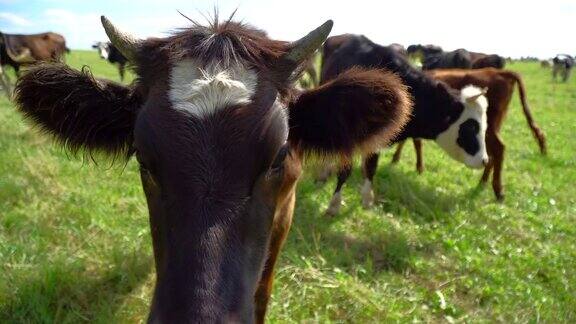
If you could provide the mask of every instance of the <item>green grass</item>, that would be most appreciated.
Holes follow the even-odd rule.
[[[345,205],[340,216],[328,220],[319,213],[327,207],[335,180],[323,186],[315,186],[308,171],[300,183],[293,226],[277,269],[275,287],[268,318],[270,322],[352,322],[356,323],[424,321],[429,322],[458,321],[471,322],[576,323],[576,142],[573,137],[576,124],[576,77],[568,84],[551,83],[549,70],[541,69],[537,63],[513,63],[508,68],[521,72],[527,85],[529,100],[536,120],[549,137],[549,156],[541,156],[524,120],[516,94],[502,130],[502,136],[507,147],[504,174],[506,202],[496,203],[490,188],[478,189],[477,185],[481,172],[467,169],[443,155],[434,143],[426,143],[425,150],[426,172],[420,176],[415,172],[413,151],[408,145],[400,165],[389,167],[390,150],[383,154],[376,180],[377,205],[371,210],[362,210],[358,192],[362,181],[357,169],[344,189]],[[125,168],[103,163],[97,166],[68,155],[49,138],[31,128],[16,112],[12,104],[2,97],[0,107],[0,323],[20,323],[137,322],[145,319],[153,285],[154,273],[147,212],[135,162],[131,161]],[[116,68],[98,58],[95,52],[74,51],[66,60],[73,66],[89,65],[96,75],[117,79]]]

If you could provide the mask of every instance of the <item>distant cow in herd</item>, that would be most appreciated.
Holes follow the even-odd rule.
[[[123,81],[125,76],[125,69],[128,61],[116,47],[110,42],[96,42],[92,47],[97,50],[101,58],[106,60],[112,64],[117,64],[118,69],[121,81]]]
[[[50,31],[45,33],[25,35],[15,34],[0,33],[0,81],[4,89],[9,97],[11,94],[11,85],[7,75],[3,71],[3,66],[12,66],[17,76],[19,76],[20,67],[23,65],[45,61],[58,61],[63,59],[65,53],[70,51],[66,46],[65,38],[61,35]]]
[[[388,144],[402,130],[411,113],[412,105],[408,89],[395,74],[384,70],[355,68],[344,71],[314,90],[299,92],[292,87],[304,63],[324,41],[332,28],[332,22],[328,21],[298,41],[291,43],[269,39],[264,32],[242,23],[216,21],[207,26],[194,25],[165,38],[137,39],[119,30],[103,16],[102,23],[112,43],[134,66],[138,79],[129,86],[95,78],[87,71],[78,71],[61,64],[47,64],[30,69],[18,82],[16,101],[21,112],[71,151],[101,151],[117,157],[136,157],[148,206],[156,270],[156,281],[149,316],[149,323],[240,323],[263,322],[272,287],[274,265],[289,230],[294,209],[296,188],[304,155],[318,154],[328,159],[349,160],[354,152],[371,152]],[[453,134],[460,132],[468,145],[475,145],[483,117],[477,117],[480,107],[469,107],[442,85],[430,79],[417,81],[438,90],[439,95],[428,94],[446,113],[429,115],[440,124],[421,121],[430,133],[448,131],[447,145],[458,151]],[[470,163],[481,164],[483,158],[474,158]],[[410,73],[410,78],[421,79],[423,75]]]
[[[575,59],[571,56],[566,54],[560,54],[553,58],[553,80],[556,81],[559,74],[560,75],[562,82],[567,82],[569,78],[575,63]]]
[[[504,57],[494,54],[486,54],[482,53],[470,52],[472,61],[472,69],[477,69],[493,67],[492,68],[502,69],[505,67],[506,61]]]
[[[423,69],[426,70],[451,68],[470,69],[476,69],[488,67],[492,67],[501,69],[504,68],[506,61],[503,57],[493,54],[487,54],[468,51],[464,49],[459,49],[452,51],[444,52],[441,47],[433,45],[410,45],[407,50],[409,57],[415,58],[421,60]]]
[[[488,126],[486,132],[486,146],[490,160],[489,164],[485,167],[481,182],[486,183],[493,171],[492,186],[497,199],[501,201],[504,197],[502,181],[502,173],[504,158],[505,146],[502,140],[498,135],[507,112],[515,87],[517,87],[522,108],[529,127],[538,144],[541,153],[546,155],[546,140],[544,134],[534,121],[528,105],[526,92],[521,76],[515,72],[491,68],[475,70],[436,70],[427,72],[428,76],[446,83],[456,89],[461,89],[470,84],[487,89],[488,108],[487,113]],[[422,153],[422,146],[421,139],[413,138],[417,158],[416,167],[418,172],[422,174],[424,167]],[[398,162],[404,143],[400,142],[393,158],[393,163]]]
[[[324,50],[325,60],[322,66],[322,83],[328,82],[354,66],[383,68],[396,73],[409,88],[414,101],[414,108],[411,119],[399,134],[392,141],[400,142],[408,138],[418,138],[433,139],[453,158],[473,168],[481,168],[489,162],[485,146],[486,116],[487,101],[481,89],[473,86],[464,88],[461,92],[450,88],[445,84],[433,79],[411,65],[406,57],[392,48],[375,44],[365,36],[355,35],[348,35],[347,39],[340,43],[339,47],[328,51]],[[379,155],[377,150],[366,152],[363,167],[365,182],[362,189],[363,205],[368,208],[374,200],[372,185]],[[341,189],[351,172],[351,161],[343,161],[338,172],[338,183],[326,214],[332,215],[337,213],[341,204]],[[326,44],[333,47],[334,42],[329,38]],[[327,52],[332,54],[326,56]]]
[[[439,46],[434,45],[430,44],[426,45],[417,44],[408,46],[407,50],[407,54],[409,58],[415,59],[423,61],[425,57],[432,55],[439,54],[443,52],[443,49]]]

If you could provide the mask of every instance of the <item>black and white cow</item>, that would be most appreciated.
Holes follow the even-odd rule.
[[[116,47],[110,42],[96,42],[92,47],[98,50],[100,57],[107,60],[113,64],[117,64],[121,80],[124,81],[125,69],[126,65],[128,61]]]
[[[488,158],[485,143],[485,134],[487,126],[486,108],[488,104],[484,94],[484,90],[473,86],[467,86],[459,92],[438,81],[434,80],[412,66],[405,57],[392,48],[376,44],[364,36],[352,35],[323,62],[321,83],[327,82],[353,66],[382,68],[395,72],[409,88],[414,101],[414,109],[411,119],[394,141],[399,142],[409,138],[434,139],[448,155],[471,168],[480,168],[487,164]],[[372,181],[377,167],[378,153],[375,151],[364,156],[363,174],[366,178],[362,193],[364,206],[369,207],[373,201]],[[337,213],[341,204],[341,188],[351,173],[351,163],[343,163],[339,171],[337,187],[327,212],[329,214]]]
[[[567,82],[570,76],[571,71],[575,63],[575,59],[571,56],[567,54],[558,54],[553,60],[553,80],[557,80],[556,79],[559,73],[563,82]]]

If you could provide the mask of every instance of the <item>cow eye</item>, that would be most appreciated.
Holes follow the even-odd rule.
[[[276,174],[282,172],[284,168],[284,162],[289,153],[289,148],[287,144],[285,144],[285,145],[281,147],[276,156],[273,162],[270,167],[269,173],[274,174]]]

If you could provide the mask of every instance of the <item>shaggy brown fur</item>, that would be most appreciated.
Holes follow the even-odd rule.
[[[352,68],[341,74],[336,78],[313,90],[301,94],[296,101],[290,104],[290,137],[291,143],[308,152],[314,151],[322,154],[326,152],[338,152],[343,155],[350,155],[356,150],[363,152],[372,152],[388,145],[407,122],[412,110],[412,102],[407,88],[398,76],[385,70],[371,70],[359,68]]]
[[[137,111],[142,103],[142,99],[134,89],[109,81],[95,79],[86,67],[81,71],[75,70],[63,64],[43,64],[34,67],[21,77],[17,84],[15,96],[15,101],[21,112],[48,133],[53,133],[61,144],[71,152],[76,153],[80,151],[104,151],[110,155],[129,157],[132,143],[132,132]]]

